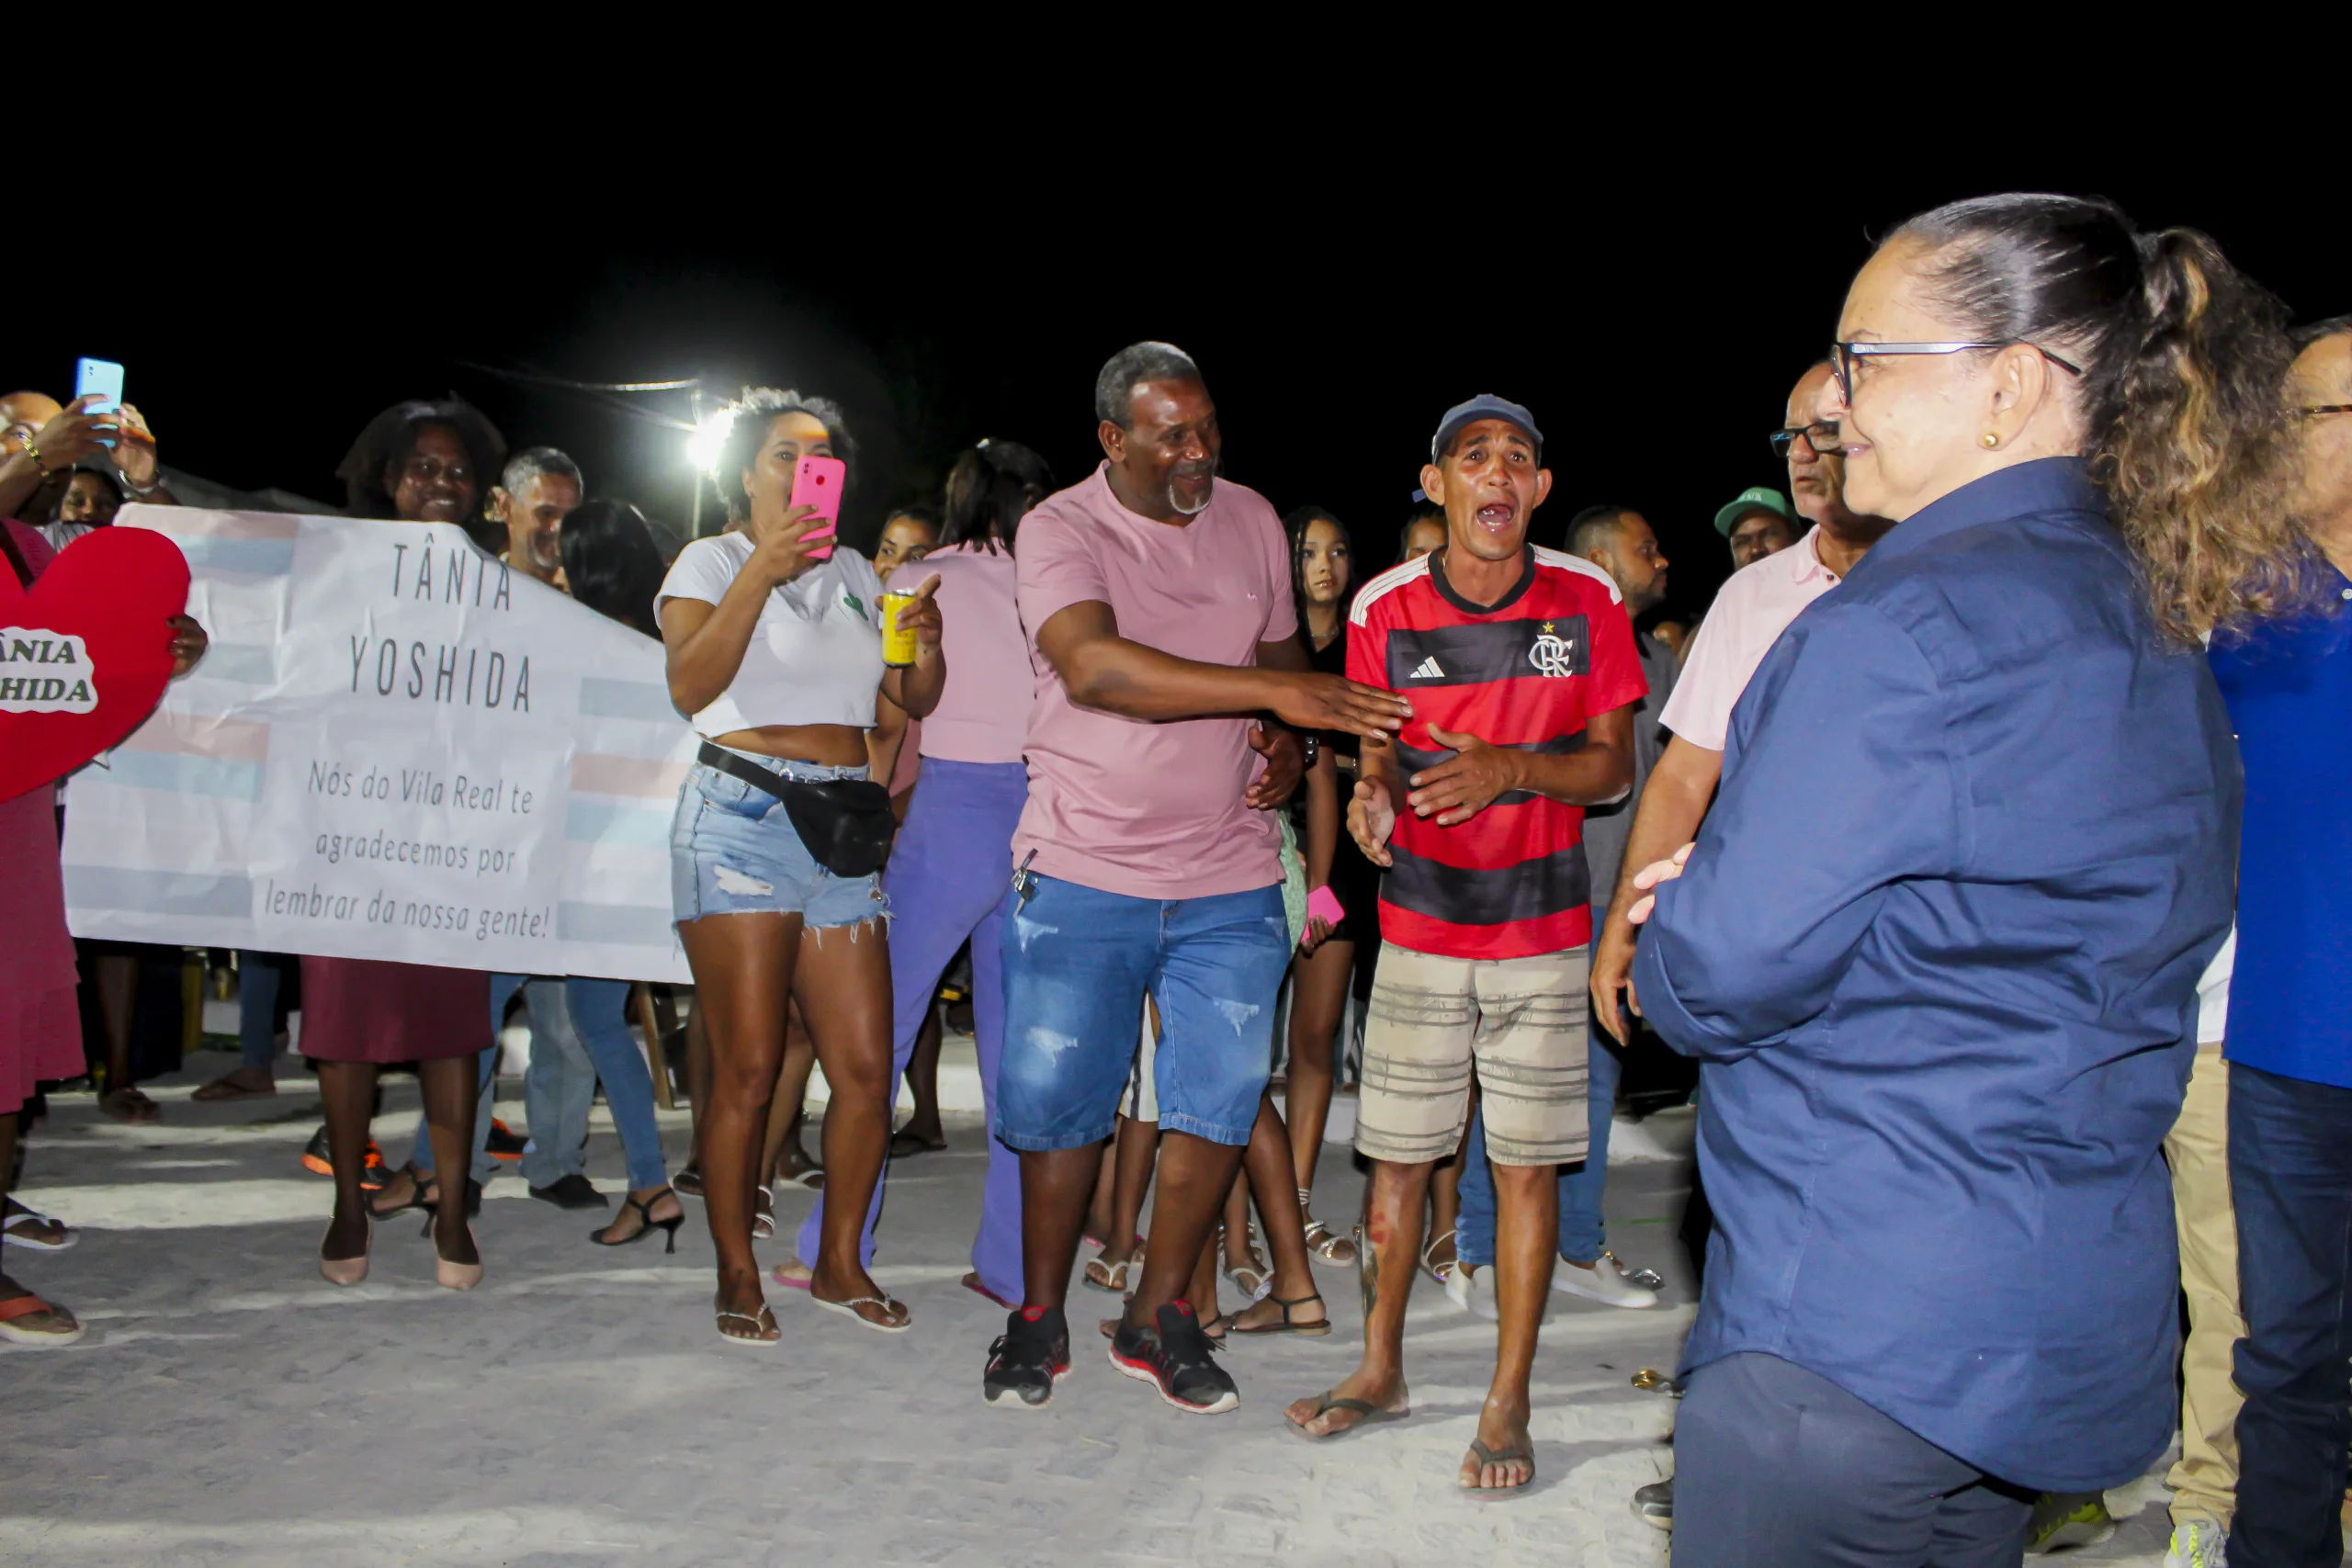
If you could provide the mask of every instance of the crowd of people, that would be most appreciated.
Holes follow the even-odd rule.
[[[781,1343],[771,1284],[884,1334],[913,1323],[871,1272],[891,1161],[937,1147],[942,986],[968,1000],[989,1139],[967,1286],[1007,1312],[979,1363],[988,1404],[1040,1408],[1075,1368],[1072,1280],[1109,1293],[1108,1361],[1183,1413],[1240,1403],[1220,1341],[1333,1330],[1314,1269],[1354,1268],[1363,1305],[1360,1360],[1284,1418],[1318,1442],[1410,1415],[1403,1325],[1418,1273],[1498,1329],[1493,1373],[1458,1483],[1492,1494],[1534,1479],[1532,1375],[1551,1291],[1627,1310],[1658,1303],[1660,1275],[1618,1259],[1603,1222],[1609,1141],[1629,1048],[1652,1039],[1699,1063],[1697,1175],[1682,1225],[1700,1303],[1678,1377],[1677,1474],[1632,1499],[1689,1564],[1991,1563],[2101,1522],[2100,1492],[2141,1475],[2179,1432],[2171,1563],[2334,1564],[2351,1436],[2352,1009],[2352,316],[2301,326],[2197,231],[2143,232],[2106,202],[2010,195],[1951,204],[1894,230],[1851,280],[1827,356],[1798,374],[1770,439],[1788,486],[1743,491],[1713,519],[1736,570],[1696,624],[1665,614],[1669,563],[1650,517],[1624,500],[1560,496],[1533,411],[1484,392],[1439,413],[1426,452],[1378,457],[1420,487],[1384,570],[1325,507],[1277,508],[1220,473],[1224,434],[1203,368],[1167,343],[1123,349],[1093,383],[1099,466],[1067,486],[1030,447],[991,439],[960,455],[938,501],[891,513],[872,558],[830,540],[793,489],[804,458],[859,459],[842,409],[816,394],[748,389],[713,471],[728,525],[673,552],[561,451],[521,450],[460,400],[401,403],[367,425],[340,470],[353,516],[466,525],[513,567],[663,644],[671,700],[700,738],[671,837],[673,917],[695,981],[687,1035],[693,1156],[668,1173],[624,982],[311,956],[243,961],[244,1061],[198,1099],[274,1096],[274,1023],[294,982],[325,1115],[311,1155],[334,1179],[318,1270],[337,1285],[368,1276],[374,1221],[423,1210],[446,1287],[481,1280],[480,1186],[514,1153],[535,1199],[604,1209],[580,1156],[599,1083],[627,1153],[628,1192],[597,1245],[674,1236],[699,1196],[717,1255],[716,1335],[747,1349]],[[24,583],[128,498],[167,503],[145,421],[19,393],[4,402],[8,563]],[[51,790],[0,803],[0,892],[31,917],[0,955],[0,1112],[84,1066]],[[1316,1216],[1313,1191],[1355,1010],[1354,1146],[1368,1172],[1359,1217]],[[528,1009],[527,1145],[490,1114],[498,1026]],[[368,1136],[383,1068],[414,1066],[424,1127],[396,1168]],[[0,1276],[0,1334],[23,1346],[72,1342],[73,1314]],[[763,1271],[780,1180],[819,1190],[787,1258]],[[36,1251],[72,1244],[71,1227],[7,1201],[6,1239]],[[157,1114],[110,1051],[100,1105],[128,1121]],[[830,1089],[818,1160],[800,1132],[813,1064]],[[201,627],[164,627],[183,671],[204,655]],[[0,1113],[0,1179],[14,1173],[18,1116]]]

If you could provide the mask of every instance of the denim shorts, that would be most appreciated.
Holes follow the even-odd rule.
[[[683,923],[708,915],[771,912],[801,916],[807,929],[839,927],[887,916],[888,905],[877,874],[845,879],[827,871],[805,848],[780,799],[730,774],[697,762],[683,785],[673,826],[672,847],[673,919]],[[866,777],[866,768],[830,766],[735,754],[782,777],[814,782]]]
[[[1281,886],[1180,900],[1162,900],[1112,893],[1039,875],[1026,902],[1010,889],[1001,907],[1004,1032],[996,1097],[995,1136],[1014,1150],[1041,1151],[1081,1147],[1110,1136],[1137,1053],[1137,1014],[1146,991],[1157,1004],[1162,1027],[1152,1066],[1160,1128],[1230,1145],[1246,1145],[1271,1072],[1276,1000],[1290,962],[1291,945]]]

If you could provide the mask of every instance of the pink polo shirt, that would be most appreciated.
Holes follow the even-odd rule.
[[[1725,582],[1705,615],[1659,720],[1667,729],[1688,742],[1718,752],[1725,749],[1732,710],[1764,656],[1802,610],[1840,581],[1820,562],[1817,526],[1792,547],[1745,567]]]
[[[1245,891],[1279,883],[1278,832],[1271,814],[1249,808],[1243,795],[1261,761],[1246,741],[1251,720],[1238,716],[1148,723],[1076,705],[1035,643],[1036,629],[1069,605],[1094,600],[1110,605],[1121,637],[1190,660],[1234,666],[1253,664],[1257,644],[1295,635],[1286,542],[1275,510],[1255,491],[1221,479],[1207,507],[1181,526],[1148,519],[1125,509],[1109,488],[1103,466],[1081,482],[1049,498],[1023,519],[1019,534],[1018,601],[1031,643],[1035,698],[1025,740],[1031,793],[1012,848],[1016,864],[1035,851],[1035,872],[1137,898],[1181,899]]]
[[[935,597],[941,610],[947,675],[939,704],[921,726],[920,750],[923,757],[973,763],[1020,763],[1033,700],[1028,647],[1016,604],[1016,568],[1012,555],[971,543],[932,552],[921,561],[902,566],[893,580],[911,589],[934,572],[941,580]]]

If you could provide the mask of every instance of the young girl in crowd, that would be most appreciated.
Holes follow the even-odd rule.
[[[1306,942],[1293,964],[1294,987],[1288,1036],[1286,1113],[1307,1246],[1328,1263],[1347,1264],[1356,1260],[1354,1244],[1310,1215],[1311,1190],[1333,1089],[1333,1047],[1359,951],[1377,947],[1376,905],[1380,874],[1341,827],[1340,802],[1351,795],[1356,779],[1358,738],[1343,732],[1326,732],[1295,811],[1304,818],[1302,837],[1310,889],[1327,886],[1344,911],[1336,926],[1312,918]],[[1300,624],[1307,635],[1314,669],[1335,675],[1345,675],[1349,605],[1358,581],[1351,536],[1343,524],[1321,507],[1296,508],[1287,520]]]
[[[890,942],[896,1024],[892,1082],[906,1069],[941,976],[967,939],[971,942],[977,1047],[985,1105],[993,1111],[997,1066],[1002,1043],[999,911],[1011,869],[1010,844],[1027,796],[1027,773],[1022,756],[1033,686],[1027,645],[1014,603],[1014,553],[1021,518],[1056,487],[1044,459],[1017,444],[989,441],[962,455],[951,474],[939,547],[923,558],[922,570],[936,576],[938,599],[948,630],[948,676],[936,707],[921,727],[922,771],[883,883],[895,914]],[[983,1215],[965,1285],[1008,1305],[1023,1300],[1018,1156],[989,1138]],[[812,1266],[844,1188],[830,1186],[798,1233],[802,1269]],[[864,1213],[863,1257],[870,1260],[879,1190]]]
[[[919,645],[913,666],[885,668],[876,577],[863,555],[807,541],[815,508],[789,501],[803,457],[850,457],[838,410],[827,400],[764,389],[748,390],[737,407],[718,469],[731,523],[728,533],[686,546],[656,598],[673,702],[707,739],[681,795],[673,833],[673,905],[710,1040],[713,1086],[703,1128],[703,1186],[718,1263],[718,1328],[730,1341],[771,1345],[782,1337],[763,1298],[751,1242],[758,1145],[781,1064],[786,996],[796,998],[831,1090],[823,1139],[831,1211],[805,1284],[815,1303],[886,1333],[907,1329],[910,1312],[874,1284],[860,1256],[859,1225],[880,1174],[889,1127],[891,981],[883,922],[889,907],[875,870],[888,844],[888,797],[868,779],[866,740],[879,691],[917,718],[937,704],[946,671],[933,581],[899,615]]]

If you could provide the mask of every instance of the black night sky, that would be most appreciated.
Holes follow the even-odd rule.
[[[485,408],[514,445],[558,444],[582,461],[592,493],[627,496],[683,532],[692,496],[682,434],[584,396],[503,380],[475,364],[607,382],[701,376],[715,397],[752,379],[831,395],[844,404],[861,447],[846,533],[863,541],[889,502],[932,495],[959,448],[987,435],[1037,446],[1069,483],[1097,460],[1088,401],[1102,360],[1130,340],[1164,337],[1194,354],[1222,410],[1227,476],[1262,491],[1279,509],[1317,501],[1351,522],[1369,567],[1385,563],[1439,412],[1481,389],[1527,401],[1545,428],[1555,485],[1536,536],[1553,543],[1578,506],[1607,499],[1647,513],[1674,558],[1678,602],[1702,603],[1728,565],[1708,520],[1747,484],[1786,482],[1766,443],[1790,384],[1830,336],[1842,292],[1875,233],[1938,201],[2006,187],[2110,195],[2145,226],[2201,226],[2304,318],[2352,310],[2342,204],[2282,201],[2276,181],[2155,155],[1905,164],[1866,180],[1804,174],[1766,140],[1679,165],[1655,151],[1638,168],[1568,147],[1531,184],[1501,155],[1451,167],[1360,164],[1329,180],[1276,150],[1227,146],[1215,193],[1186,203],[1145,198],[1069,159],[975,158],[931,187],[865,175],[835,189],[809,181],[769,197],[751,175],[739,193],[629,203],[627,223],[586,175],[544,179],[542,196],[422,228],[402,220],[397,166],[386,164],[383,223],[354,221],[348,210],[255,197],[231,220],[112,240],[105,287],[54,288],[9,334],[6,381],[66,395],[77,355],[118,358],[169,464],[243,490],[273,485],[340,505],[334,468],[366,419],[397,399],[456,390]],[[649,414],[684,418],[684,393],[625,399]]]

